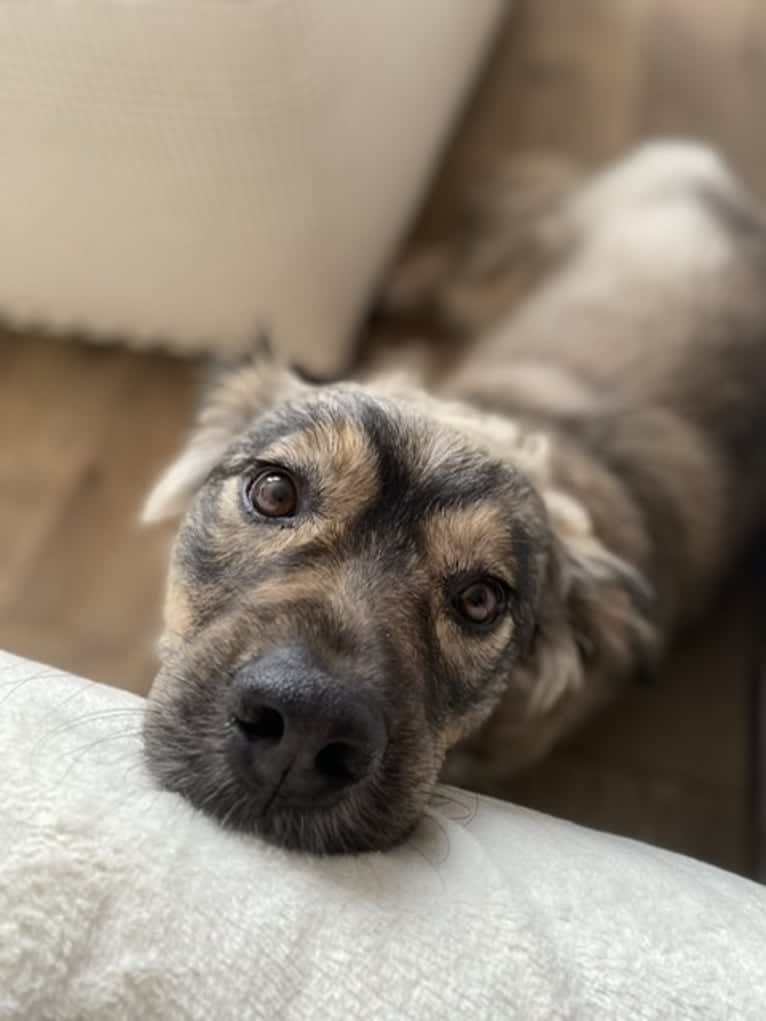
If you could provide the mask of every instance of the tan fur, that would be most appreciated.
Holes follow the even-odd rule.
[[[169,569],[166,587],[164,605],[164,640],[170,648],[178,647],[182,641],[184,635],[188,634],[193,625],[193,613],[190,599],[183,574],[172,561]]]

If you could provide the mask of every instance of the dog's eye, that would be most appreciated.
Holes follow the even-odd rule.
[[[271,518],[283,518],[295,516],[298,504],[298,495],[295,483],[288,473],[279,469],[270,468],[262,472],[246,485],[245,494],[248,504],[261,515]]]
[[[488,628],[497,621],[506,608],[507,604],[507,596],[504,587],[494,579],[487,578],[473,581],[459,589],[453,597],[453,604],[461,619],[468,625],[478,629]]]

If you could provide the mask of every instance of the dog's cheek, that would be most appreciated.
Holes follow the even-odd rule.
[[[441,732],[439,739],[442,755],[446,755],[453,747],[466,739],[479,729],[487,714],[472,713],[466,716],[450,720]]]
[[[227,778],[220,768],[220,757],[206,739],[204,734],[188,727],[176,700],[169,698],[162,686],[160,691],[150,697],[144,718],[143,737],[145,758],[149,771],[163,788],[183,795],[194,804],[199,804],[202,798],[222,788]]]
[[[174,557],[170,563],[166,584],[163,614],[164,627],[163,644],[168,653],[178,650],[184,640],[192,631],[194,616],[186,578]]]
[[[232,562],[247,562],[238,547],[239,535],[221,521],[222,498],[217,492],[205,490],[198,495],[184,517],[175,538],[171,552],[166,579],[163,612],[164,638],[170,650],[177,651],[195,637],[203,625],[220,610],[221,599],[226,591],[225,580]]]
[[[455,747],[474,737],[491,717],[503,699],[513,678],[515,657],[510,655],[499,670],[495,669],[492,679],[479,687],[473,686],[470,692],[470,700],[458,711],[451,712],[445,722],[438,728],[435,744],[442,759]]]

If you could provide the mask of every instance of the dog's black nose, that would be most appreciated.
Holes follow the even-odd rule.
[[[241,667],[233,680],[229,707],[233,733],[230,749],[232,763],[243,780],[277,794],[280,802],[308,805],[362,780],[372,772],[384,753],[387,736],[381,705],[374,694],[350,683],[343,683],[317,665],[307,649],[292,646],[278,649]]]

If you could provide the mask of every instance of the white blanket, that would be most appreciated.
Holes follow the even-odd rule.
[[[454,1018],[541,1019],[707,1019],[763,1021],[766,1016],[766,891],[752,883],[671,854],[459,792],[450,792],[408,845],[390,854],[320,860],[270,848],[254,838],[225,833],[174,795],[157,791],[143,769],[140,741],[141,699],[0,653],[0,1019],[51,1019],[270,1019],[412,1018],[421,1021]]]

